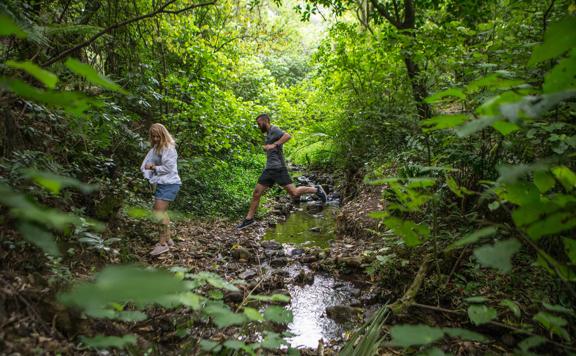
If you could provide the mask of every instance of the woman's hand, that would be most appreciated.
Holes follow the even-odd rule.
[[[148,164],[145,164],[144,168],[148,170],[153,170],[155,168],[154,164],[150,163],[146,163]]]

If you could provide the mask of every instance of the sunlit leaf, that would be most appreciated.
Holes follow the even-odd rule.
[[[462,247],[476,242],[485,237],[493,235],[497,232],[497,227],[493,226],[489,226],[473,232],[467,235],[461,239],[449,245],[446,249],[448,251]]]
[[[456,97],[462,99],[466,99],[466,95],[464,93],[462,89],[456,88],[451,88],[435,93],[424,100],[429,103],[434,103],[438,102],[447,97]]]
[[[411,247],[416,246],[422,243],[425,239],[429,237],[430,233],[429,228],[425,225],[420,225],[413,222],[409,220],[404,220],[394,217],[390,217],[383,220],[384,224],[390,228],[394,233],[402,238],[406,244],[406,245]]]
[[[568,308],[560,305],[556,305],[550,304],[546,302],[542,302],[542,305],[548,310],[553,311],[559,313],[561,313],[576,317],[576,314],[573,309]]]
[[[515,124],[505,120],[499,120],[492,123],[492,127],[502,134],[502,135],[506,136],[513,132],[517,131],[521,128],[519,126]]]
[[[570,260],[573,264],[576,264],[576,240],[567,238],[562,238],[563,242],[565,251]]]
[[[536,48],[533,52],[528,64],[531,66],[551,58],[554,58],[564,53],[570,49],[576,47],[576,36],[573,35],[576,33],[576,17],[572,16],[567,16],[560,21],[551,24],[544,35],[544,43]]]
[[[199,341],[199,343],[200,347],[203,351],[215,353],[219,352],[222,348],[222,344],[221,346],[220,343],[210,340],[203,339]]]
[[[264,321],[264,317],[261,315],[259,311],[253,308],[247,307],[244,308],[244,313],[250,320],[257,321]]]
[[[565,319],[561,317],[555,316],[546,312],[540,312],[535,315],[533,319],[539,322],[543,327],[547,329],[551,332],[563,338],[568,341],[572,340],[571,339],[570,335],[564,327],[569,323]]]
[[[501,272],[506,273],[512,270],[511,257],[520,250],[521,244],[515,239],[508,239],[510,240],[498,241],[493,245],[485,245],[474,250],[474,255],[482,265],[500,270]]]
[[[518,305],[518,304],[511,300],[507,299],[503,299],[499,304],[506,307],[517,317],[521,317],[521,311]]]
[[[444,336],[444,331],[439,328],[431,327],[427,325],[395,325],[390,330],[391,338],[392,336],[391,344],[395,346],[408,347],[418,345],[426,345],[434,342],[440,339]]]
[[[225,305],[212,304],[207,306],[203,309],[204,313],[210,316],[218,328],[224,328],[233,325],[241,325],[248,321],[247,317],[243,314],[237,314],[232,311]]]
[[[6,15],[0,13],[0,36],[8,36],[13,35],[19,38],[26,38],[27,34],[15,23],[13,19],[12,19]]]
[[[562,60],[546,74],[543,86],[543,90],[546,94],[569,90],[576,90],[576,48],[572,52],[570,57]]]
[[[73,72],[83,77],[90,82],[103,88],[122,93],[123,94],[128,94],[128,92],[118,85],[103,75],[102,75],[95,70],[89,65],[72,58],[66,59],[65,65]]]
[[[497,312],[494,308],[488,307],[484,305],[470,305],[468,308],[468,315],[470,319],[475,325],[479,325],[484,324],[496,318],[497,316]]]
[[[468,115],[462,114],[458,114],[454,115],[442,115],[433,117],[429,119],[423,120],[419,124],[424,127],[424,132],[431,131],[440,130],[454,127],[459,126],[465,122],[469,119]]]
[[[37,65],[30,61],[18,62],[11,60],[5,62],[7,66],[12,68],[24,70],[29,74],[43,83],[47,87],[51,89],[55,88],[58,81],[58,77],[54,74],[48,71],[43,69]]]
[[[556,183],[555,182],[554,178],[546,171],[535,171],[533,180],[535,185],[537,186],[541,193],[545,193],[554,187]]]
[[[269,306],[264,312],[264,317],[266,320],[281,324],[288,324],[293,320],[293,316],[291,311],[283,307],[279,306]]]
[[[552,168],[552,172],[556,178],[568,192],[572,191],[576,186],[576,174],[569,168],[565,166],[560,166]]]

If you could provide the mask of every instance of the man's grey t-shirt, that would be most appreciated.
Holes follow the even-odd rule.
[[[283,152],[282,145],[277,146],[279,147],[266,151],[267,156],[267,160],[266,164],[265,169],[276,169],[286,167]],[[265,144],[273,144],[284,135],[284,131],[277,127],[278,126],[271,125],[265,139]]]

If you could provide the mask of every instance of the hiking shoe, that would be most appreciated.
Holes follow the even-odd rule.
[[[245,228],[255,223],[254,219],[244,219],[238,226],[237,224],[237,229],[240,230]]]
[[[159,255],[168,251],[169,251],[170,248],[169,248],[168,244],[157,244],[154,248],[150,253],[150,255],[155,256]]]
[[[316,185],[316,190],[317,188],[316,194],[320,199],[323,202],[321,203],[326,203],[327,199],[327,196],[324,190],[321,185]]]
[[[167,243],[169,247],[173,247],[175,245],[174,241],[170,238]]]

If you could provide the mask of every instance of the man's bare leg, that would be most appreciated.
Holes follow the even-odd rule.
[[[258,183],[255,188],[253,192],[252,198],[248,212],[245,219],[249,220],[253,219],[258,208],[261,196],[263,195],[268,188],[268,187],[259,183]]]
[[[288,193],[292,198],[297,198],[305,194],[316,194],[317,192],[317,188],[308,186],[295,187],[294,184],[289,184],[283,187]]]

